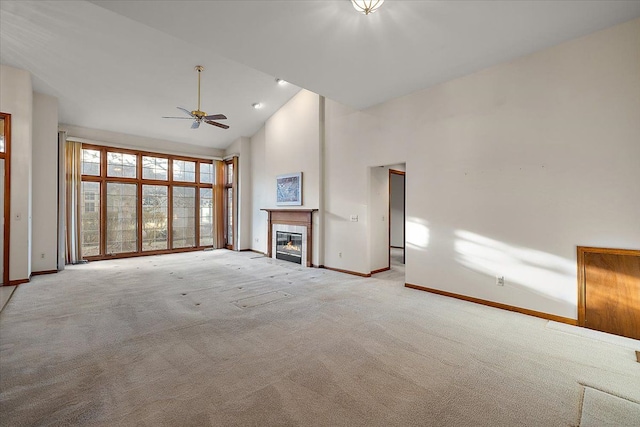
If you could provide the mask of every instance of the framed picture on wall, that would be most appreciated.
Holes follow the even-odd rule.
[[[277,197],[276,204],[282,206],[290,205],[294,206],[298,206],[302,205],[302,172],[295,173],[280,175],[276,177],[276,191]]]

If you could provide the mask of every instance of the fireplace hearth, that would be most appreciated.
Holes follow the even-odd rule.
[[[298,264],[302,264],[302,234],[289,232],[276,231],[276,258],[287,261],[293,262]]]

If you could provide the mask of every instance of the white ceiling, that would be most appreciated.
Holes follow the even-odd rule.
[[[222,148],[240,136],[252,136],[269,116],[303,87],[355,108],[368,107],[640,16],[640,1],[410,1],[388,0],[377,13],[367,16],[357,14],[348,0],[292,1],[91,1],[14,2],[0,1],[0,62],[31,71],[36,90],[59,97],[61,123]],[[189,121],[160,119],[164,115],[181,115],[175,106],[196,108],[196,64],[204,64],[202,109],[210,114],[223,113],[229,117],[227,131],[207,125],[191,131]],[[283,87],[275,85],[275,76],[294,83]],[[250,104],[260,101],[266,107],[255,111]]]

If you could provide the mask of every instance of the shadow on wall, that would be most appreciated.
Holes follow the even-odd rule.
[[[575,264],[564,258],[538,250],[511,245],[464,230],[454,230],[455,240],[454,245],[456,261],[468,268],[492,277],[504,276],[506,283],[517,285],[527,290],[543,296],[548,299],[575,306],[577,305],[577,297],[575,281],[576,269]]]

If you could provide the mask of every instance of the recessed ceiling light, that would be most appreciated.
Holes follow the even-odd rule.
[[[277,78],[276,80],[277,84],[282,85],[288,84],[287,83],[287,81],[283,80],[284,79]]]
[[[253,103],[252,106],[253,108],[258,109],[262,108],[262,104],[260,103]]]

